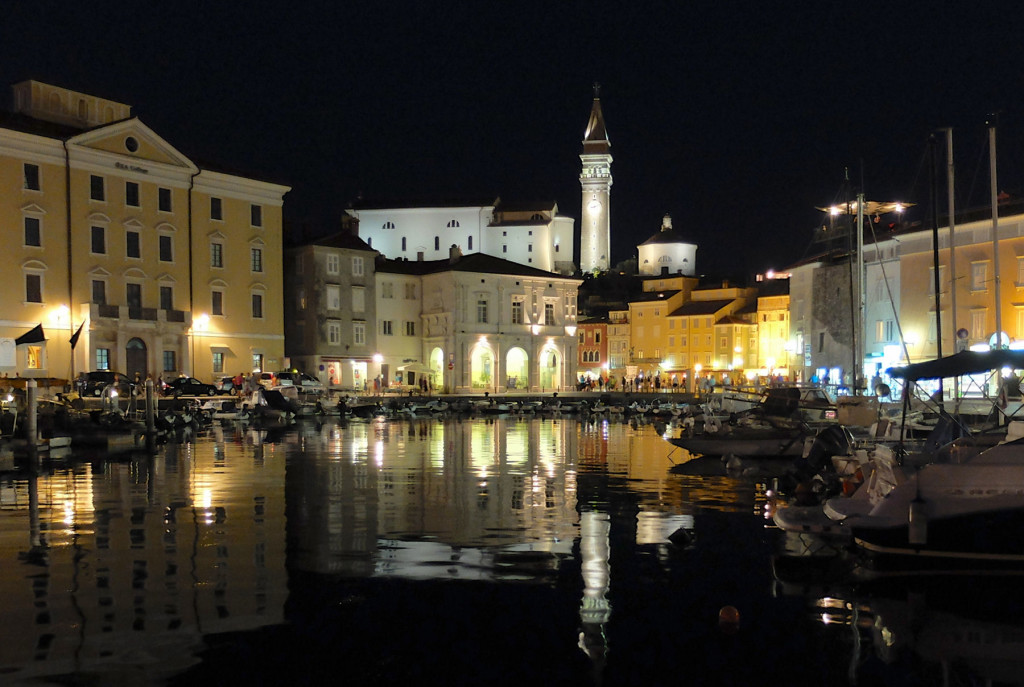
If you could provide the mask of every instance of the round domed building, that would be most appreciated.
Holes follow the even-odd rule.
[[[640,275],[674,275],[695,276],[695,256],[697,245],[686,241],[679,232],[673,229],[671,216],[667,214],[663,217],[661,230],[638,246],[638,270]]]

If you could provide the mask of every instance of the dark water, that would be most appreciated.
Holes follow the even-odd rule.
[[[754,685],[763,683],[849,685],[1024,684],[1021,579],[1001,576],[893,576],[871,581],[839,581],[802,569],[773,574],[780,533],[765,527],[763,488],[751,482],[670,474],[671,449],[652,426],[558,420],[427,421],[306,424],[278,436],[234,427],[216,428],[191,442],[165,445],[156,457],[119,462],[68,461],[45,465],[37,477],[21,471],[0,477],[0,684],[137,684]],[[719,624],[720,610],[735,607],[739,624]]]

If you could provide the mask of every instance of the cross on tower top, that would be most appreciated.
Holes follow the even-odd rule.
[[[594,97],[595,99],[599,99],[600,95],[601,84],[598,82],[594,82],[593,87],[594,93]]]

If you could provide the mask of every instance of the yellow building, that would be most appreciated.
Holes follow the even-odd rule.
[[[791,380],[795,380],[795,371],[790,369],[794,362],[799,367],[799,361],[792,359],[793,351],[790,341],[790,325],[789,310],[790,306],[789,279],[766,279],[759,283],[759,293],[757,301],[757,329],[756,364],[759,369],[759,375],[767,377],[782,377]]]
[[[128,105],[28,80],[13,86],[14,112],[0,114],[0,218],[6,248],[0,256],[0,268],[10,283],[0,306],[0,371],[10,376],[64,378],[82,370],[105,369],[145,376],[192,374],[204,379],[259,368],[275,369],[283,364],[282,205],[288,187],[200,167],[135,117]]]
[[[678,364],[669,351],[677,347],[677,333],[670,334],[670,325],[669,314],[682,306],[697,283],[697,278],[677,275],[660,277],[644,280],[642,295],[628,303],[629,341],[630,348],[626,376],[631,378],[638,376],[648,379],[677,368]],[[668,341],[673,337],[672,346]]]

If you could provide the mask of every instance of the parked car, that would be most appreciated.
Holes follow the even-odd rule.
[[[102,395],[105,388],[112,385],[121,396],[127,396],[131,394],[134,387],[134,381],[126,375],[113,371],[101,371],[82,372],[76,381],[76,385],[79,395],[83,397],[89,396],[98,397]]]
[[[199,395],[213,396],[217,395],[218,391],[216,385],[205,383],[193,377],[180,377],[168,383],[165,394],[176,397],[183,396],[201,396]]]
[[[257,373],[258,381],[261,386],[266,389],[270,389],[277,385],[277,378],[273,373],[265,372]]]
[[[240,389],[240,387],[236,387],[234,383],[234,376],[225,376],[218,378],[214,385],[221,394],[228,394]]]
[[[289,385],[298,387],[305,392],[317,392],[325,390],[322,382],[313,376],[306,373],[294,371],[283,371],[276,373],[277,385],[287,386]]]

